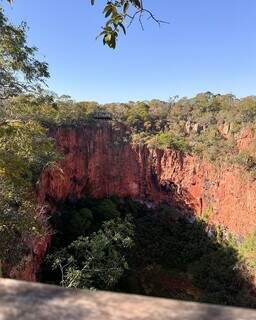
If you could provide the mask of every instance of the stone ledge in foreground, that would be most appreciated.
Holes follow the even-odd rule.
[[[106,292],[90,292],[82,290],[63,289],[58,287],[34,283],[25,282],[6,279],[0,279],[0,320],[88,320],[192,320],[237,320],[256,319],[256,311],[252,310],[210,305],[147,297]]]

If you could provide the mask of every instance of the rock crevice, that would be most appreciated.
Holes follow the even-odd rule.
[[[256,223],[256,182],[243,169],[236,166],[223,164],[220,168],[195,156],[182,153],[171,149],[164,150],[151,150],[144,146],[133,145],[128,142],[120,141],[125,127],[116,128],[107,123],[100,126],[87,125],[77,128],[57,128],[52,133],[56,141],[57,148],[64,153],[64,158],[60,163],[59,169],[54,168],[45,171],[42,175],[38,190],[38,197],[41,204],[46,201],[55,202],[62,201],[68,198],[79,198],[85,194],[97,198],[113,195],[157,202],[166,202],[172,205],[178,205],[184,203],[193,210],[196,215],[201,215],[206,210],[211,208],[212,213],[209,218],[211,223],[222,225],[235,234],[244,235],[254,230]]]

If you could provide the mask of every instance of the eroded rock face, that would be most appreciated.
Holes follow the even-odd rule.
[[[14,279],[30,281],[36,281],[38,273],[42,264],[49,245],[50,245],[52,237],[51,233],[47,233],[46,229],[46,235],[34,238],[30,240],[29,247],[31,251],[30,255],[25,256],[21,264],[18,268],[12,268],[9,273],[9,277]]]
[[[236,138],[237,144],[240,150],[245,151],[246,151],[250,154],[255,154],[256,152],[256,147],[254,137],[254,132],[252,128],[248,127],[247,127],[237,134]]]
[[[150,150],[144,146],[133,146],[128,142],[124,142],[122,138],[125,128],[121,127],[115,128],[105,123],[98,126],[86,126],[79,128],[57,129],[52,133],[56,140],[58,147],[65,155],[59,169],[55,168],[44,172],[41,179],[38,195],[41,203],[47,201],[51,203],[64,200],[69,197],[78,198],[85,194],[98,198],[114,194],[120,197],[130,197],[138,199],[147,199],[157,202],[165,202],[181,206],[185,204],[198,215],[202,215],[206,209],[210,214],[210,221],[215,224],[222,224],[233,233],[243,235],[255,229],[256,221],[256,182],[239,167],[224,165],[219,168],[194,156],[188,155],[172,150]]]
[[[237,167],[224,165],[218,168],[194,156],[188,155],[172,150],[150,150],[144,146],[134,146],[125,139],[125,127],[119,126],[114,128],[106,122],[95,125],[87,125],[77,128],[56,128],[51,134],[55,137],[57,146],[64,154],[64,159],[60,162],[60,166],[45,170],[42,175],[38,189],[38,200],[41,204],[48,202],[53,209],[56,202],[71,198],[80,198],[84,193],[92,197],[100,198],[115,194],[120,197],[130,197],[135,199],[148,200],[156,202],[166,202],[181,208],[186,208],[185,214],[202,216],[207,212],[210,223],[222,225],[232,232],[238,235],[244,235],[254,230],[256,225],[256,183],[241,169]],[[34,280],[42,259],[50,242],[50,237],[48,236],[38,252],[33,251],[33,257],[28,264],[27,269],[20,277],[27,280]],[[39,247],[35,243],[35,248]]]

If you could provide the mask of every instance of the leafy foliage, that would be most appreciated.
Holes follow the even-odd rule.
[[[34,191],[36,183],[43,169],[46,165],[50,165],[53,161],[59,159],[54,150],[53,144],[47,135],[47,130],[34,121],[30,121],[24,122],[16,120],[14,121],[5,121],[0,127],[0,206],[1,210],[0,215],[0,260],[5,261],[17,261],[21,256],[13,243],[17,241],[22,248],[24,245],[23,239],[40,233],[41,227],[41,222],[39,222],[39,216],[37,212]]]
[[[160,149],[165,149],[170,148],[184,152],[188,152],[190,150],[190,146],[189,145],[184,138],[175,135],[169,132],[161,132],[161,133],[154,135],[153,138],[149,139],[147,143],[148,146]]]
[[[77,126],[86,122],[97,122],[100,114],[108,114],[108,120],[114,125],[120,122],[128,126],[129,136],[124,137],[123,141],[132,141],[136,144],[146,144],[150,147],[163,149],[169,147],[184,152],[192,153],[217,163],[227,162],[241,165],[249,172],[253,173],[254,169],[255,155],[252,150],[240,153],[236,140],[242,129],[249,125],[253,131],[255,126],[254,118],[244,118],[245,110],[252,115],[255,106],[253,97],[241,99],[228,95],[214,95],[210,93],[200,94],[190,99],[183,98],[179,100],[173,99],[167,102],[157,100],[140,102],[131,102],[124,104],[113,104],[100,105],[95,102],[74,102],[68,97],[58,97],[50,93],[46,92],[40,95],[25,95],[10,99],[4,105],[2,113],[5,118],[30,119],[38,121],[46,127],[65,125]]]
[[[5,16],[2,8],[0,6],[0,35],[1,33],[0,42],[0,104],[1,100],[28,90],[34,90],[38,85],[38,83],[43,82],[44,78],[50,77],[49,76],[47,63],[38,61],[35,56],[37,48],[28,46],[26,38],[26,33],[27,27],[25,23],[23,23],[19,26],[12,25]]]
[[[19,201],[18,198],[23,196],[23,192],[32,192],[31,188],[36,182],[36,177],[38,177],[44,167],[52,158],[54,154],[52,140],[48,138],[46,129],[40,126],[37,122],[31,121],[24,122],[15,120],[13,121],[6,121],[0,128],[0,177],[5,183],[5,187],[6,199],[13,199],[17,196],[17,202]],[[15,189],[16,190],[12,190],[12,184]],[[10,189],[6,186],[10,185]]]
[[[48,260],[53,270],[61,271],[61,284],[68,287],[110,289],[115,287],[125,270],[129,268],[126,257],[128,251],[133,247],[133,238],[134,234],[133,227],[129,217],[122,219],[119,218],[120,214],[117,209],[115,203],[109,199],[103,199],[102,201],[82,200],[78,205],[76,209],[68,204],[62,208],[62,214],[54,220],[52,224],[59,227],[52,251],[48,256]],[[81,208],[85,205],[89,206]],[[94,220],[94,224],[90,223]],[[65,239],[63,243],[62,239]]]
[[[254,155],[250,155],[248,152],[242,151],[244,152],[240,152],[234,159],[234,162],[241,166],[246,170],[250,172],[253,176],[254,177],[256,177],[256,158]]]
[[[2,8],[0,8],[0,120],[0,232],[0,262],[8,263],[9,268],[13,265],[18,265],[28,250],[25,240],[38,235],[42,230],[43,223],[35,201],[35,186],[41,172],[45,166],[49,165],[58,158],[53,147],[53,141],[48,137],[46,129],[33,117],[22,117],[14,111],[12,97],[38,89],[41,83],[49,76],[47,63],[36,60],[35,56],[37,48],[28,46],[26,36],[27,27],[25,22],[18,26],[11,24],[5,16]]]
[[[254,268],[255,270],[256,266],[256,232],[254,232],[246,236],[242,243],[240,244],[239,248],[239,252],[246,260],[250,267]]]
[[[100,33],[97,38],[102,37],[104,46],[105,45],[115,50],[120,30],[126,35],[126,28],[125,24],[128,19],[130,26],[137,16],[143,30],[143,26],[142,19],[144,14],[146,14],[148,18],[154,21],[159,25],[163,23],[168,23],[165,21],[163,21],[156,18],[151,11],[145,8],[142,0],[106,0],[103,10],[103,15],[107,20]],[[95,5],[96,0],[90,0],[91,5]],[[7,0],[10,4],[14,2],[13,0]]]
[[[169,102],[158,101],[132,102],[124,104],[116,104],[100,105],[94,102],[74,102],[68,96],[58,97],[47,91],[39,95],[28,94],[10,98],[5,101],[1,110],[2,123],[0,127],[0,159],[1,197],[3,221],[2,225],[6,225],[10,213],[14,212],[14,218],[10,220],[10,227],[1,230],[14,230],[14,221],[21,224],[16,230],[24,229],[24,234],[32,228],[24,215],[24,210],[20,213],[19,207],[23,207],[23,203],[28,203],[41,170],[47,165],[51,165],[58,157],[53,148],[53,141],[47,136],[47,128],[58,126],[78,126],[86,122],[96,123],[98,121],[95,115],[106,112],[111,115],[113,124],[121,122],[129,127],[128,137],[130,134],[134,143],[143,143],[152,148],[173,148],[179,151],[193,153],[219,163],[226,161],[240,165],[253,174],[255,167],[255,154],[247,152],[239,152],[235,140],[236,136],[244,126],[249,125],[254,129],[254,118],[244,117],[245,112],[252,115],[255,105],[253,97],[241,99],[228,95],[223,96],[207,93],[199,95],[191,99],[174,99]],[[120,217],[117,211],[106,200],[96,209],[101,220]],[[77,218],[80,222],[81,228],[85,229],[96,222],[82,215]],[[35,204],[29,203],[28,215],[35,226]],[[9,235],[2,232],[2,245],[6,245]],[[22,231],[12,232],[14,240],[21,236]],[[228,135],[223,134],[223,129],[226,125],[228,129]],[[118,143],[124,143],[130,139],[126,137]],[[70,227],[78,222],[70,221]],[[80,233],[79,227],[76,236]]]
[[[246,306],[253,306],[255,302],[249,294],[249,274],[241,254],[238,250],[237,242],[218,229],[212,230],[211,234],[207,233],[207,224],[199,219],[192,222],[187,220],[180,211],[165,205],[149,209],[144,204],[128,199],[123,200],[113,197],[109,199],[96,200],[92,199],[83,199],[75,203],[62,204],[58,216],[52,219],[53,227],[58,227],[43,275],[43,281],[58,283],[70,287],[106,289],[171,298],[179,298],[205,302]],[[89,216],[93,215],[93,223],[90,228],[85,227],[81,235],[75,234],[67,227],[70,223],[70,219],[79,222],[76,217],[80,217],[82,206],[84,212],[90,212]],[[105,207],[108,214],[98,214],[103,212]],[[111,207],[114,212],[110,215]],[[116,211],[120,213],[116,218]]]
[[[143,29],[142,20],[143,14],[147,14],[148,18],[153,20],[160,25],[162,23],[167,23],[160,20],[155,17],[152,12],[145,8],[142,0],[111,0],[106,2],[103,11],[104,16],[107,20],[105,25],[102,27],[102,31],[98,36],[103,38],[103,44],[108,46],[113,49],[115,49],[120,30],[126,35],[126,31],[125,22],[129,19],[129,25],[131,25],[135,18],[138,16],[140,23]],[[91,4],[94,5],[97,0],[91,0]]]
[[[247,171],[253,173],[254,169],[255,153],[253,150],[240,153],[237,142],[242,129],[249,127],[255,131],[255,119],[254,115],[255,103],[255,97],[249,97],[238,99],[234,96],[230,95],[221,95],[208,92],[197,95],[192,99],[183,98],[178,100],[177,97],[172,98],[169,103],[157,100],[141,102],[132,102],[125,104],[109,104],[104,106],[113,113],[113,118],[123,122],[131,128],[133,142],[146,144],[150,147],[166,148],[172,147],[183,152],[193,153],[216,163],[221,163],[225,162],[242,165]]]

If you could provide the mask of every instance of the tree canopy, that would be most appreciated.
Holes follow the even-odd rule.
[[[35,185],[43,168],[55,158],[55,154],[52,141],[47,135],[47,129],[42,126],[37,120],[21,117],[17,113],[13,112],[15,108],[15,102],[11,101],[11,97],[38,91],[40,84],[44,82],[45,78],[49,77],[47,62],[40,62],[36,57],[37,48],[27,44],[27,27],[25,23],[22,23],[18,26],[12,24],[6,17],[2,8],[0,8],[0,116],[1,120],[0,125],[0,262],[6,262],[10,265],[15,264],[23,257],[26,250],[26,246],[23,240],[26,235],[31,237],[32,234],[39,234],[43,223],[39,222],[34,190],[35,190]]]
[[[49,77],[47,62],[41,62],[36,59],[35,55],[37,51],[37,47],[32,47],[27,44],[26,34],[27,28],[26,23],[21,23],[18,27],[9,22],[4,13],[2,8],[0,8],[0,35],[1,33],[0,42],[0,101],[9,97],[22,93],[22,92],[35,89],[45,78]]]

